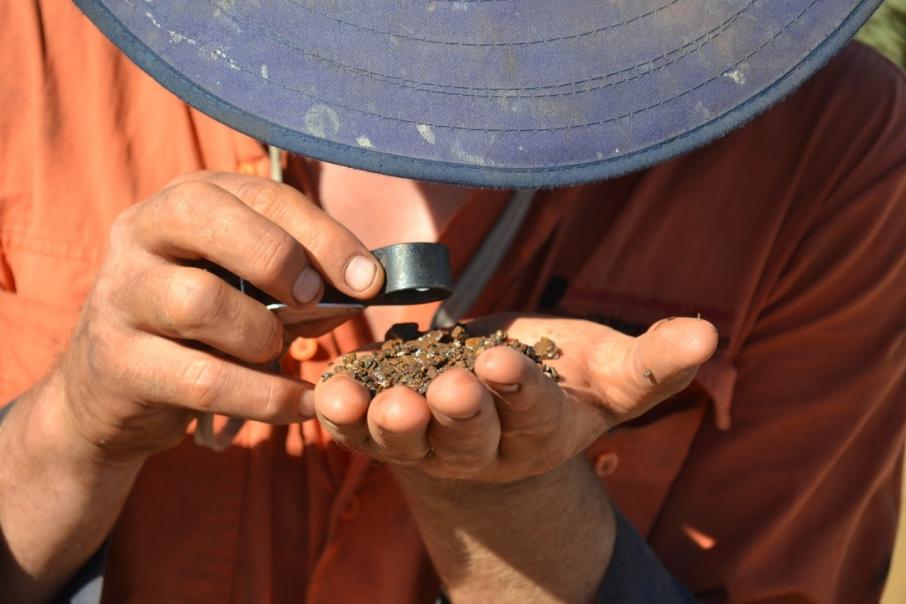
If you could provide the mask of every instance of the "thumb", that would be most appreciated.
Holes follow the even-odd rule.
[[[639,337],[616,338],[602,347],[591,361],[593,367],[602,374],[600,384],[605,388],[604,397],[613,407],[614,413],[623,421],[636,417],[670,396],[686,388],[693,380],[700,365],[712,356],[717,346],[718,334],[714,325],[705,320],[693,318],[669,318],[657,322]]]

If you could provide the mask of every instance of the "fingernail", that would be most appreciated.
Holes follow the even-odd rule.
[[[310,418],[315,416],[315,394],[313,389],[303,390],[301,401],[301,410],[304,417]]]
[[[299,274],[292,288],[292,293],[296,301],[300,304],[307,304],[315,301],[322,289],[323,281],[320,275],[315,270],[310,267],[306,267]]]
[[[459,421],[468,420],[473,418],[477,416],[481,411],[480,409],[476,409],[466,414],[455,414],[445,413],[434,411],[435,414],[446,418],[452,421]]]
[[[520,384],[503,384],[491,382],[488,382],[488,385],[495,391],[501,393],[514,393],[520,391]]]
[[[348,286],[355,291],[362,291],[368,288],[374,280],[377,269],[376,265],[374,261],[361,255],[357,255],[351,259],[347,265],[344,278]]]

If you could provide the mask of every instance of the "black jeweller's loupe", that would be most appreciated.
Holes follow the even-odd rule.
[[[346,295],[327,284],[321,300],[316,306],[298,310],[280,302],[251,284],[234,276],[227,280],[248,295],[265,304],[268,309],[276,313],[285,324],[293,324],[341,315],[359,310],[367,306],[380,305],[413,305],[446,299],[452,292],[452,277],[448,249],[442,244],[418,242],[396,244],[373,250],[373,254],[383,266],[385,274],[385,283],[381,293],[369,300],[360,300]]]

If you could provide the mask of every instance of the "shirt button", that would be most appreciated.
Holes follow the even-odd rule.
[[[299,337],[294,340],[290,346],[289,351],[290,356],[294,359],[301,362],[310,360],[317,355],[319,348],[318,340],[314,338],[309,338]]]
[[[606,452],[598,455],[595,460],[594,467],[596,474],[602,478],[610,475],[618,468],[619,458],[617,454],[612,452]]]
[[[351,521],[359,515],[361,508],[361,501],[358,496],[352,495],[346,502],[339,516],[342,521]]]

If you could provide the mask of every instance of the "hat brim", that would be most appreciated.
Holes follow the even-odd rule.
[[[802,83],[850,39],[881,2],[832,0],[639,0],[635,2],[434,0],[430,1],[274,0],[270,2],[143,0],[75,0],[81,9],[128,57],[177,96],[221,122],[264,142],[323,161],[414,179],[508,188],[563,186],[607,178],[644,168],[709,142],[754,117]]]

